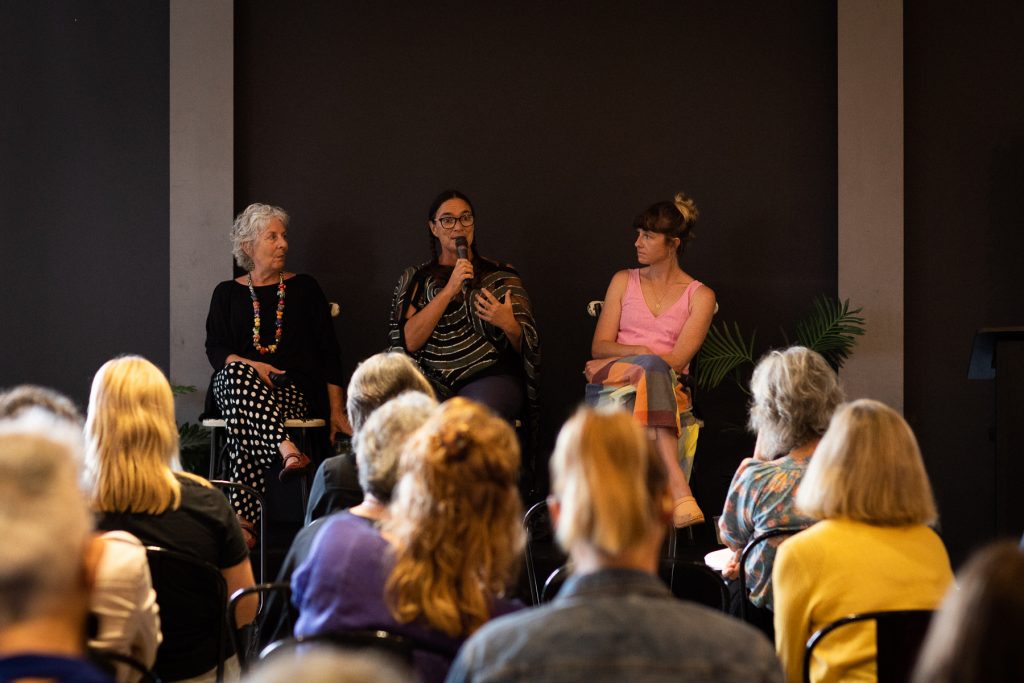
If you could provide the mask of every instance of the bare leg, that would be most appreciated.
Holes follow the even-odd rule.
[[[681,528],[704,521],[704,516],[697,505],[684,473],[678,463],[678,439],[674,431],[666,428],[655,428],[654,432],[655,444],[667,470],[670,490],[675,502],[674,515],[675,526]]]

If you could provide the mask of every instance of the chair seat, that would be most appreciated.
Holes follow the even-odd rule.
[[[326,426],[325,420],[316,418],[310,419],[289,419],[285,421],[285,428],[297,428],[301,429],[310,428],[317,428]],[[226,428],[226,422],[223,418],[213,419],[202,419],[202,426],[209,428]]]

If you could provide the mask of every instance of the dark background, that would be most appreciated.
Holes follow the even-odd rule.
[[[645,206],[683,188],[697,200],[702,216],[684,268],[716,290],[722,307],[717,319],[758,330],[759,348],[781,340],[817,293],[836,293],[836,17],[833,3],[809,0],[783,3],[651,2],[605,10],[581,2],[551,7],[527,3],[482,9],[471,3],[407,4],[238,2],[236,17],[236,207],[258,200],[282,205],[293,214],[291,267],[314,274],[343,311],[338,324],[347,369],[383,346],[390,293],[402,268],[428,258],[424,218],[429,200],[443,187],[460,186],[476,203],[481,252],[516,264],[534,298],[545,354],[543,401],[545,447],[581,397],[593,323],[583,310],[588,300],[601,297],[613,271],[634,265],[630,219]],[[102,361],[124,351],[144,354],[166,369],[169,352],[168,6],[166,2],[0,2],[0,185],[3,321],[0,337],[0,387],[28,381],[52,385],[85,404],[90,378]],[[938,495],[947,540],[956,563],[991,533],[993,386],[965,379],[971,339],[977,326],[1024,323],[1020,295],[1024,61],[1020,46],[1024,9],[1010,2],[983,7],[908,0],[905,4],[906,250],[906,415],[917,432]],[[729,477],[750,439],[722,428],[743,419],[743,397],[730,387],[700,397],[708,429],[702,434],[696,488],[706,512],[719,509]]]
[[[641,3],[634,7],[582,3],[517,3],[501,9],[475,2],[420,5],[397,11],[389,3],[309,3],[301,13],[277,2],[245,2],[236,4],[236,207],[258,200],[282,205],[292,213],[290,265],[313,273],[342,309],[340,329],[346,367],[383,348],[392,290],[402,269],[430,258],[425,214],[433,197],[445,187],[459,187],[474,201],[480,252],[518,266],[534,302],[544,353],[540,463],[544,460],[560,424],[581,400],[594,322],[585,312],[587,301],[601,298],[614,271],[636,265],[631,218],[648,205],[683,189],[695,198],[702,215],[684,269],[716,290],[723,320],[739,320],[770,338],[802,312],[818,293],[836,294],[836,9],[827,2],[722,8],[720,3]],[[723,414],[742,422],[743,395],[726,388],[702,401],[710,428],[702,436],[697,493],[706,510],[719,510],[737,461],[750,449],[745,434],[721,434]]]

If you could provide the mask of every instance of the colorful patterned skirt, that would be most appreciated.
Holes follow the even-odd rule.
[[[700,421],[693,415],[691,391],[680,382],[676,373],[661,357],[653,354],[645,354],[622,357],[595,359],[588,362],[584,373],[588,382],[586,389],[586,404],[593,406],[612,405],[631,412],[640,424],[648,427],[673,429],[680,441],[680,463],[688,477],[696,450]]]

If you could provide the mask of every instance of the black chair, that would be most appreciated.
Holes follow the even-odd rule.
[[[542,603],[542,585],[540,581],[542,576],[548,576],[550,572],[566,563],[568,557],[558,548],[551,522],[550,515],[546,501],[540,501],[529,508],[524,517],[523,523],[526,534],[524,557],[527,578],[529,585],[532,604],[536,605]]]
[[[794,528],[775,528],[753,537],[743,548],[739,561],[738,578],[740,599],[739,604],[740,618],[747,622],[748,612],[747,606],[749,601],[746,578],[746,559],[755,547],[774,538],[793,535],[802,531],[808,527],[796,527]]]
[[[869,612],[848,615],[829,624],[815,632],[806,643],[803,664],[803,681],[810,683],[810,667],[815,647],[827,636],[837,630],[852,624],[874,621],[876,628],[876,658],[878,683],[902,683],[910,680],[920,650],[933,614],[933,610],[898,610]]]
[[[259,508],[259,522],[257,544],[257,552],[259,559],[255,579],[257,583],[262,583],[265,575],[265,560],[266,514],[265,501],[262,495],[255,489],[243,483],[225,480],[214,479],[209,482],[222,491],[233,489],[247,493]]]
[[[117,665],[125,666],[137,675],[138,683],[163,683],[155,672],[140,661],[132,656],[116,652],[89,648],[87,654],[92,662],[109,673],[112,677],[117,678]]]
[[[540,601],[543,603],[549,602],[556,596],[567,579],[571,576],[572,572],[571,565],[567,563],[555,569],[546,579],[541,592]]]
[[[721,575],[702,562],[678,559],[670,557],[660,560],[659,575],[675,597],[704,605],[723,612],[728,612],[729,597],[728,587]]]
[[[239,665],[243,675],[247,671],[249,662],[258,657],[258,645],[262,642],[261,633],[265,631],[276,633],[291,633],[294,625],[290,608],[290,584],[281,582],[263,583],[236,591],[230,598],[227,608],[227,616],[232,646],[238,657]],[[259,597],[259,604],[256,617],[250,624],[239,627],[237,617],[237,608],[242,599],[253,594]],[[274,623],[266,623],[265,616],[270,607],[274,610],[277,616]]]
[[[227,595],[227,584],[219,569],[199,558],[156,546],[147,546],[146,550],[153,585],[159,606],[163,640],[158,649],[154,670],[159,677],[168,680],[178,680],[195,676],[216,667],[216,681],[223,681],[227,623],[226,615]],[[195,665],[196,661],[207,664],[200,669]]]

